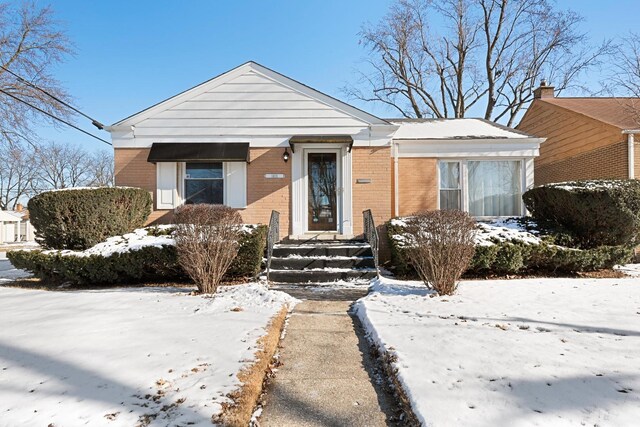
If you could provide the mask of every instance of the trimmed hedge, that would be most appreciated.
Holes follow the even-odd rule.
[[[268,227],[264,225],[259,225],[250,233],[244,233],[240,239],[240,247],[237,255],[226,274],[227,277],[254,277],[260,272],[266,246],[266,240]]]
[[[610,268],[617,264],[623,264],[629,261],[633,256],[633,248],[629,246],[605,246],[589,249],[575,249],[558,246],[549,241],[543,241],[539,245],[505,241],[486,246],[476,245],[476,250],[466,274],[477,275],[509,275],[523,273],[537,273],[541,272],[554,273],[570,273],[600,270]],[[387,226],[391,252],[391,262],[395,274],[402,277],[416,277],[416,273],[409,261],[400,241],[394,237],[403,233],[403,227],[389,222]]]
[[[601,246],[636,245],[640,243],[640,180],[592,180],[590,181],[579,181],[545,185],[528,190],[523,196],[524,203],[535,219],[552,223],[557,227],[567,231],[572,235],[575,245],[582,248],[595,248]]]
[[[29,271],[39,278],[57,283],[70,283],[76,285],[128,284],[150,282],[182,281],[189,279],[178,263],[175,246],[163,245],[162,247],[148,246],[132,251],[112,254],[106,257],[98,255],[83,256],[63,255],[58,252],[46,253],[42,251],[11,251],[6,254],[15,267]],[[261,225],[254,228],[252,233],[243,233],[240,249],[225,277],[229,278],[254,276],[260,271],[266,239],[266,226]],[[149,235],[169,234],[171,230],[148,227]]]
[[[144,247],[139,250],[121,253],[116,253],[107,257],[92,255],[84,257],[65,255],[58,253],[46,253],[42,251],[11,251],[6,254],[12,264],[18,268],[32,272],[36,277],[57,283],[70,283],[76,285],[101,284],[125,284],[158,281],[186,280],[186,276],[178,264],[174,245],[161,247]]]
[[[72,189],[61,191],[48,191],[39,194],[29,200],[28,209],[38,242],[48,249],[59,249],[85,250],[110,237],[121,235],[143,226],[151,212],[152,200],[149,191],[137,188],[115,187],[102,187],[100,188]]]

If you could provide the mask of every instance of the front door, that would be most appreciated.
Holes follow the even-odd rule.
[[[338,186],[337,179],[337,152],[312,152],[307,154],[308,188],[308,231],[337,231],[338,224],[337,211],[337,190]]]

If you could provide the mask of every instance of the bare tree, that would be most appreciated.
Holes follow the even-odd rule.
[[[89,165],[89,172],[90,180],[88,183],[89,186],[97,187],[106,186],[114,186],[114,159],[111,152],[103,151],[99,151],[90,158]]]
[[[34,163],[33,149],[20,140],[16,141],[8,140],[0,145],[0,186],[0,210],[13,210],[21,200],[30,196],[34,193],[34,183],[37,175]]]
[[[90,155],[84,150],[79,147],[69,144],[54,142],[52,141],[38,145],[35,152],[36,161],[35,167],[38,169],[38,186],[43,189],[59,189],[89,185],[91,181],[90,165],[91,161]]]
[[[534,87],[542,77],[553,82],[558,92],[578,86],[578,79],[586,71],[600,64],[601,57],[612,52],[613,45],[608,41],[597,47],[589,46],[586,35],[578,31],[578,25],[582,18],[574,12],[555,10],[549,0],[397,0],[389,12],[378,24],[364,26],[360,34],[362,43],[370,50],[372,57],[367,62],[373,68],[373,73],[362,73],[360,85],[345,88],[349,95],[361,100],[380,102],[392,107],[405,117],[433,117],[437,118],[464,117],[472,107],[479,108],[486,119],[499,120],[511,126],[518,114],[532,100]]]
[[[67,117],[72,114],[66,107],[32,86],[35,85],[46,90],[61,100],[68,101],[69,97],[61,85],[50,73],[51,68],[62,61],[72,50],[70,42],[53,17],[53,13],[50,7],[39,8],[35,2],[26,1],[18,5],[6,2],[0,4],[0,65],[4,68],[0,68],[0,132],[5,136],[33,137],[32,127],[35,123],[47,120],[46,116],[14,98],[19,98],[45,111],[61,117]],[[4,69],[9,70],[26,80],[18,78]]]
[[[615,61],[611,61],[612,65],[609,75],[605,84],[606,92],[615,97],[620,97],[618,101],[624,114],[634,121],[637,127],[640,127],[640,34],[631,32],[626,36],[622,38],[621,42],[616,48]]]
[[[80,147],[71,144],[50,141],[50,142],[41,144],[35,147],[35,161],[33,167],[37,172],[37,186],[39,190],[70,188],[70,187],[89,186],[95,187],[113,185],[113,157],[110,153],[103,151],[92,153]]]

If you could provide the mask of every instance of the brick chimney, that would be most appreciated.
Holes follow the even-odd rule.
[[[552,86],[548,86],[546,82],[546,80],[542,79],[538,88],[534,90],[534,99],[553,98],[554,96],[554,87]]]
[[[23,210],[23,205],[19,203],[16,206],[16,211],[18,212],[22,212]]]

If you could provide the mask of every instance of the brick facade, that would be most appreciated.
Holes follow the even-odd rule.
[[[403,216],[424,210],[433,210],[438,208],[437,158],[400,158],[398,166],[398,175],[399,209],[398,216]]]
[[[291,168],[292,161],[285,163],[282,158],[283,148],[251,148],[250,153],[250,163],[247,167],[247,208],[241,210],[243,220],[248,223],[257,223],[268,224],[272,209],[280,212],[280,234],[283,238],[291,233],[290,220]],[[265,178],[265,174],[283,174],[285,178],[277,178],[269,179]]]
[[[356,147],[352,148],[352,181],[353,230],[355,235],[363,234],[363,222],[362,211],[371,208],[376,224],[381,224],[391,219],[391,190],[392,186],[389,162],[391,152],[389,147],[377,147],[373,148]],[[371,183],[357,183],[357,179],[370,179]]]
[[[594,179],[615,178],[624,179],[629,178],[627,136],[623,134],[621,128],[573,110],[555,104],[553,100],[535,99],[516,129],[547,139],[540,147],[540,156],[535,159],[534,185],[582,179]]]
[[[157,210],[155,201],[156,197],[156,168],[155,164],[147,162],[148,155],[150,150],[137,148],[117,148],[114,150],[115,176],[115,185],[137,187],[142,188],[149,191],[153,200],[153,210],[148,220],[148,223],[170,223],[173,216],[173,210]]]
[[[281,238],[292,233],[290,221],[291,209],[291,161],[285,163],[282,159],[282,148],[250,148],[250,162],[247,166],[247,207],[241,210],[243,220],[248,223],[260,223],[267,224],[272,210],[280,211]],[[393,216],[393,161],[390,147],[353,147],[352,152],[352,198],[354,235],[361,235],[363,231],[362,210],[372,209],[376,223],[381,226]],[[419,210],[437,208],[437,158],[400,158],[399,162],[400,180],[399,178],[400,215],[406,215]],[[117,148],[115,152],[115,177],[116,185],[133,186],[143,188],[149,191],[153,198],[155,208],[156,186],[156,168],[154,164],[147,162],[149,149],[139,149]],[[165,223],[170,222],[172,218],[172,210],[154,210],[148,222]],[[267,179],[264,174],[283,174],[284,178]],[[358,183],[357,179],[369,179],[370,183]]]
[[[627,179],[629,175],[628,162],[628,150],[626,142],[619,142],[604,147],[589,151],[557,161],[536,166],[534,179],[536,185],[540,185],[549,183],[575,180],[592,179]]]

